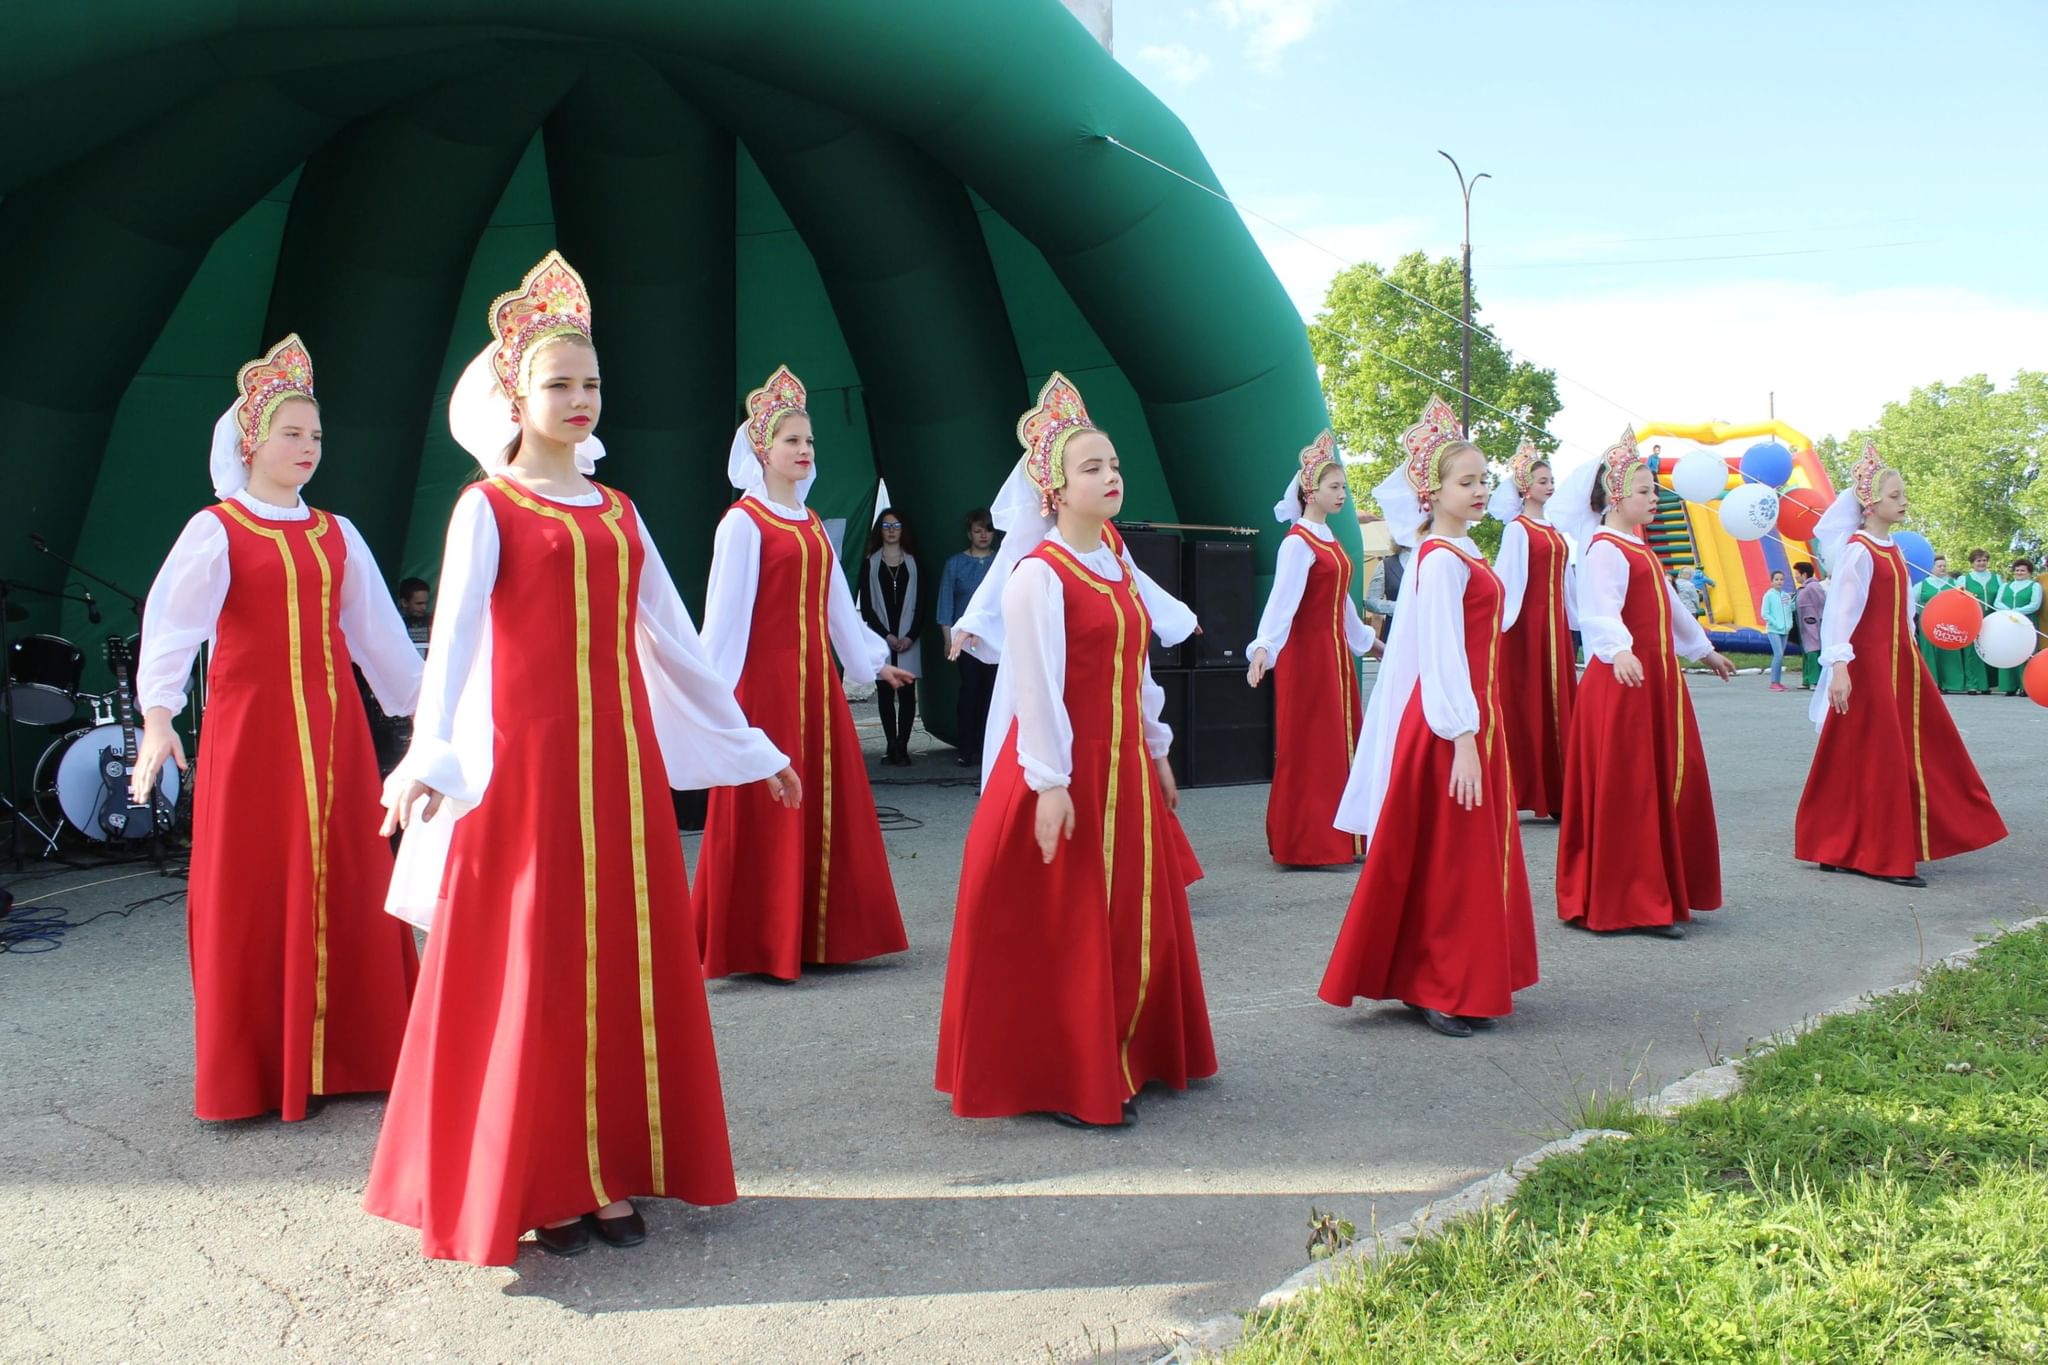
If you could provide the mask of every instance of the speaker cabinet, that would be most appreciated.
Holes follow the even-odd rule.
[[[1256,631],[1259,605],[1256,599],[1252,545],[1245,541],[1193,540],[1185,543],[1183,561],[1184,598],[1196,613],[1202,630],[1188,642],[1188,665],[1198,669],[1245,668],[1244,648]]]
[[[1169,756],[1169,764],[1179,785],[1183,787],[1192,786],[1188,760],[1192,738],[1188,707],[1190,671],[1183,668],[1160,669],[1155,663],[1152,677],[1164,693],[1161,719],[1173,732],[1174,740]]]
[[[1273,768],[1273,689],[1270,684],[1254,690],[1239,673],[1220,669],[1193,669],[1181,675],[1187,679],[1186,729],[1176,732],[1186,743],[1176,745],[1185,766],[1175,766],[1177,779],[1185,771],[1184,786],[1195,787],[1270,782]]]
[[[1127,530],[1118,527],[1134,564],[1163,590],[1185,601],[1182,591],[1182,546],[1178,532],[1139,527]],[[1184,646],[1167,647],[1160,644],[1155,636],[1150,645],[1150,662],[1155,671],[1182,666]]]

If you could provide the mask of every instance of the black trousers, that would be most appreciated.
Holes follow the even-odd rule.
[[[957,706],[958,749],[979,761],[983,752],[987,719],[997,667],[963,652],[957,661],[960,673]]]
[[[885,683],[876,682],[876,698],[884,731],[890,750],[906,749],[913,729],[916,709],[916,683],[907,683],[900,687],[892,687]]]

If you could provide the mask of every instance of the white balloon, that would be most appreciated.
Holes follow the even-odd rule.
[[[2019,667],[2027,661],[2034,653],[2035,631],[2028,617],[2016,611],[2002,610],[1986,614],[1974,646],[1979,656],[1988,666],[2001,669]]]
[[[1746,483],[1728,494],[1718,505],[1722,525],[1732,537],[1740,541],[1759,541],[1775,527],[1780,496],[1773,490],[1758,483]]]
[[[1683,456],[1673,468],[1671,477],[1672,487],[1681,498],[1694,503],[1710,503],[1721,495],[1726,485],[1729,470],[1722,458],[1703,450],[1696,450]]]

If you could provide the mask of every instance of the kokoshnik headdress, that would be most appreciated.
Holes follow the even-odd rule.
[[[226,498],[247,485],[249,460],[256,448],[268,437],[275,412],[287,399],[300,398],[316,402],[311,361],[301,337],[292,332],[262,356],[243,365],[236,375],[237,398],[216,422],[210,456],[210,472],[217,496]]]
[[[1861,456],[1851,470],[1848,486],[1825,511],[1817,524],[1813,538],[1831,574],[1837,567],[1840,555],[1853,534],[1862,527],[1866,511],[1878,501],[1884,476],[1894,471],[1883,463],[1874,440],[1867,440]]]
[[[1391,534],[1398,545],[1412,550],[1418,541],[1420,521],[1429,514],[1434,494],[1441,486],[1443,456],[1450,445],[1464,438],[1453,409],[1438,395],[1432,395],[1420,421],[1402,433],[1403,462],[1373,491]]]
[[[807,391],[801,381],[784,365],[779,365],[763,384],[749,393],[744,403],[747,416],[735,433],[728,455],[728,482],[748,494],[765,496],[764,461],[782,419],[792,414],[807,415]],[[815,465],[812,474],[797,484],[797,502],[803,503],[816,478]]]
[[[1601,461],[1601,473],[1609,503],[1616,502],[1625,495],[1633,469],[1645,463],[1645,457],[1640,453],[1632,425],[1625,427],[1619,441],[1604,452]]]
[[[548,342],[567,336],[592,339],[592,305],[586,283],[557,250],[551,250],[524,275],[519,288],[496,296],[487,310],[493,340],[465,367],[451,395],[449,409],[450,430],[455,439],[491,475],[502,471],[509,442],[504,419],[518,420],[509,401],[528,395],[533,361]],[[588,476],[605,452],[599,439],[591,435],[574,447],[577,470]]]
[[[1506,467],[1505,474],[1489,500],[1488,512],[1503,523],[1511,521],[1522,513],[1526,497],[1537,467],[1548,463],[1548,458],[1531,439],[1524,436]]]
[[[1326,428],[1316,439],[1298,453],[1298,470],[1290,478],[1287,488],[1273,509],[1276,520],[1283,523],[1291,523],[1305,514],[1308,495],[1314,491],[1325,469],[1334,465],[1341,467],[1341,460],[1336,450],[1334,433]]]
[[[1091,422],[1079,392],[1062,373],[1054,371],[1041,388],[1035,405],[1020,417],[1015,431],[1023,451],[1023,468],[1029,481],[1039,491],[1041,515],[1052,515],[1054,494],[1065,485],[1064,452],[1069,441],[1080,432],[1100,430]]]

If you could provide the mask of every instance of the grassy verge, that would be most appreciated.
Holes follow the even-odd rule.
[[[1794,1044],[1748,1063],[1741,1095],[1697,1105],[1670,1119],[1602,1114],[1635,1136],[1544,1163],[1505,1207],[1452,1225],[1408,1254],[1346,1273],[1344,1279],[1253,1324],[1232,1361],[1831,1361],[2048,1360],[2048,931],[2034,930],[1997,941],[1966,967],[1932,971],[1921,993],[1884,998],[1858,1014],[1828,1020]]]

